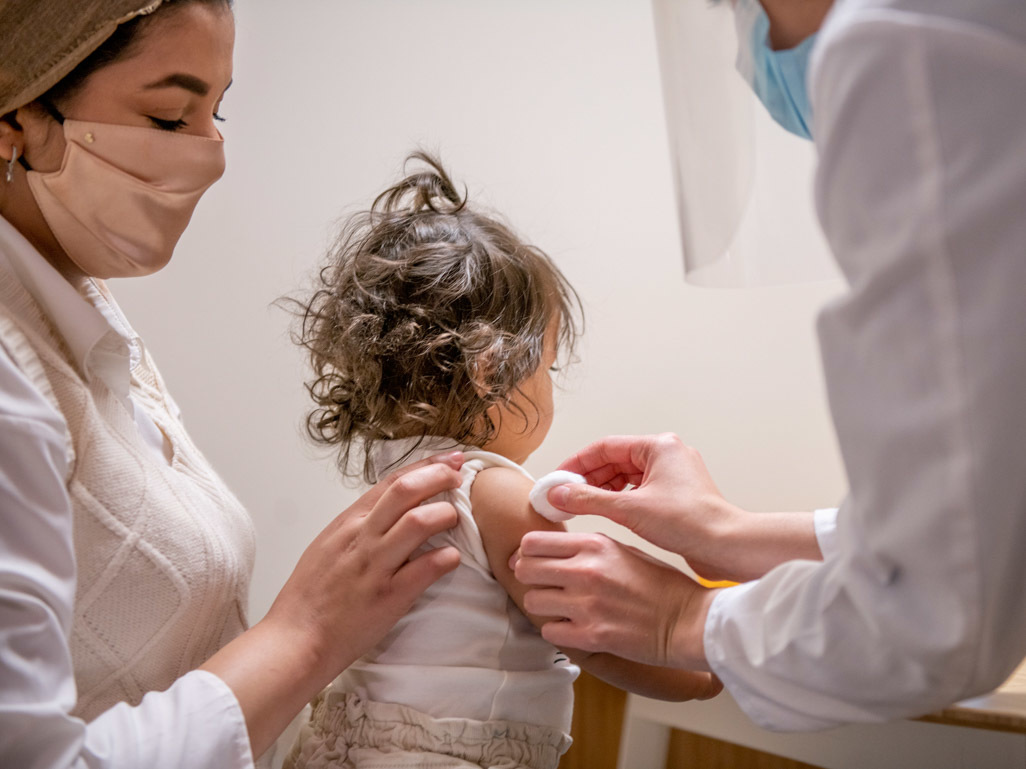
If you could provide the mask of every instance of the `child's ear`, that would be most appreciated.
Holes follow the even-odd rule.
[[[470,377],[478,396],[483,398],[492,390],[490,384],[495,371],[495,352],[489,349],[475,356],[470,362]]]
[[[490,350],[478,355],[473,361],[471,367],[471,379],[478,397],[483,400],[493,389],[492,385],[495,369],[495,352]],[[484,424],[483,429],[494,437],[502,426],[504,410],[501,404],[493,402],[480,417]]]

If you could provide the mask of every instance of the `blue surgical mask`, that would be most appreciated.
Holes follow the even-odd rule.
[[[806,139],[811,139],[811,106],[808,98],[806,77],[809,58],[817,35],[811,35],[794,48],[776,51],[769,46],[769,19],[759,0],[735,0],[735,14],[739,43],[737,68],[776,122],[790,132]]]

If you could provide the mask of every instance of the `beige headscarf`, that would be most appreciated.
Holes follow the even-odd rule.
[[[153,12],[164,0],[0,0],[0,116],[34,100],[52,87],[112,35],[118,25],[140,15]]]

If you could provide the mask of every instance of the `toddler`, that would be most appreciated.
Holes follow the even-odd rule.
[[[527,501],[534,481],[520,465],[543,441],[552,421],[552,373],[556,360],[572,356],[577,333],[578,299],[562,274],[543,252],[519,240],[505,224],[470,207],[437,160],[419,152],[410,158],[422,167],[377,197],[370,211],[347,222],[304,312],[301,341],[309,351],[315,375],[308,388],[316,404],[306,423],[313,439],[337,447],[341,472],[373,482],[394,469],[441,451],[464,450],[463,485],[446,496],[458,511],[458,526],[430,541],[428,547],[454,546],[462,553],[460,567],[433,585],[379,645],[354,664],[320,695],[284,766],[293,769],[415,767],[468,767],[554,769],[569,745],[573,684],[581,666],[620,687],[669,700],[711,695],[719,689],[708,674],[655,669],[608,655],[553,649],[536,630],[545,620],[522,613],[525,588],[516,581],[507,563],[527,530],[564,528],[537,515]]]

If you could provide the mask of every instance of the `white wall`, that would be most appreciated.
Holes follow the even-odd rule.
[[[157,358],[196,440],[251,511],[258,530],[258,557],[252,596],[252,618],[261,617],[309,539],[356,495],[338,482],[331,465],[306,446],[300,426],[306,404],[301,356],[288,340],[288,318],[270,302],[299,285],[320,257],[341,212],[364,206],[397,176],[403,156],[416,145],[438,150],[456,178],[467,182],[472,199],[502,211],[519,231],[554,257],[584,298],[588,323],[580,365],[570,373],[550,438],[527,465],[542,474],[584,443],[607,433],[674,430],[702,451],[723,493],[750,509],[810,508],[837,502],[845,486],[823,395],[813,326],[816,309],[840,288],[836,283],[731,292],[684,285],[650,7],[641,0],[345,0],[239,0],[235,83],[223,107],[229,164],[227,176],[207,194],[170,267],[152,278],[114,283],[114,290]]]

